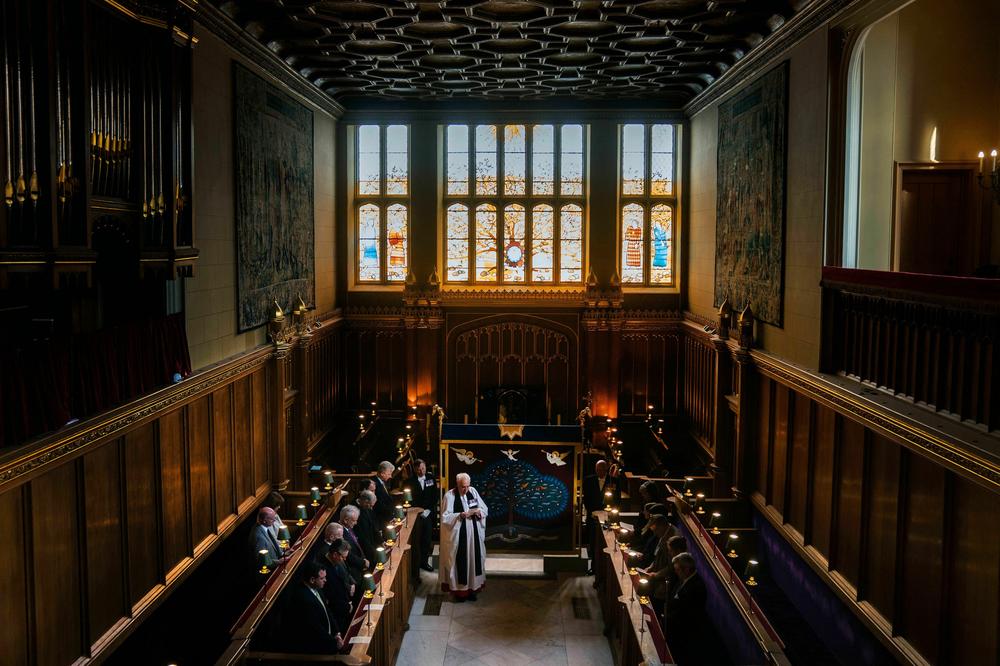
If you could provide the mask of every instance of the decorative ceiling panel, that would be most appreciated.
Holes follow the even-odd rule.
[[[211,0],[236,23],[325,93],[345,106],[374,99],[440,100],[455,99],[654,101],[679,108],[708,87],[729,68],[787,22],[806,0],[465,0],[434,2],[363,2],[319,0]]]

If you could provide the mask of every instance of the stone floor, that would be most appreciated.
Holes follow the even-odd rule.
[[[610,647],[603,633],[603,622],[592,578],[570,574],[561,574],[555,579],[490,577],[488,568],[486,588],[475,602],[455,604],[445,600],[438,615],[424,615],[424,609],[428,595],[440,594],[437,573],[421,572],[421,581],[410,617],[410,629],[405,633],[397,663],[401,666],[512,666],[524,664],[544,664],[548,666],[605,666],[613,663]],[[589,619],[577,619],[578,615],[589,615]],[[578,609],[574,613],[574,597]]]

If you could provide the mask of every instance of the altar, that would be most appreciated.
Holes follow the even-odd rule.
[[[494,552],[571,552],[579,547],[579,499],[582,473],[580,428],[575,426],[486,424],[443,424],[441,434],[440,461],[442,493],[453,486],[455,475],[463,471],[470,475],[472,484],[482,496],[489,510],[486,532],[487,548]]]

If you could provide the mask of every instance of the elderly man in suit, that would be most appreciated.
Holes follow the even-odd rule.
[[[381,544],[381,529],[376,523],[376,519],[373,508],[378,503],[375,494],[370,491],[366,490],[360,493],[357,499],[357,505],[359,509],[359,517],[357,525],[354,530],[359,541],[365,558],[372,562],[376,561],[375,548]]]
[[[285,557],[279,544],[271,529],[276,519],[277,515],[273,508],[264,506],[259,509],[256,523],[250,534],[249,542],[251,549],[251,561],[256,569],[260,552],[265,550],[275,564],[285,562]]]
[[[383,461],[379,463],[377,472],[374,478],[376,501],[374,508],[377,524],[381,528],[393,520],[395,516],[394,508],[395,504],[389,491],[389,484],[396,467],[390,461]]]
[[[676,535],[676,530],[664,515],[655,514],[650,517],[649,527],[659,539],[654,550],[654,556],[653,563],[644,570],[640,570],[649,579],[653,586],[652,596],[657,613],[662,614],[667,592],[667,579],[672,567],[670,551],[668,545],[669,540]]]
[[[356,585],[347,568],[346,561],[351,546],[343,539],[337,539],[331,545],[324,557],[320,562],[326,570],[327,577],[324,595],[328,602],[330,614],[342,631],[346,629],[349,625],[353,607],[352,602],[356,589]]]
[[[665,633],[670,637],[670,646],[677,663],[686,664],[704,663],[705,653],[700,660],[698,651],[702,648],[707,620],[705,609],[707,592],[704,582],[697,571],[695,559],[689,552],[683,552],[673,557],[671,564],[677,576],[677,584],[670,594],[670,598],[664,620]]]
[[[617,476],[617,467],[609,465],[607,461],[602,459],[595,463],[595,474],[584,478],[582,487],[583,497],[586,513],[586,522],[588,541],[588,549],[592,561],[600,542],[600,526],[598,522],[593,516],[593,512],[604,509],[607,504],[617,506],[620,501],[620,491]],[[606,492],[612,492],[610,500],[606,502]],[[588,572],[591,576],[594,572],[592,568]]]

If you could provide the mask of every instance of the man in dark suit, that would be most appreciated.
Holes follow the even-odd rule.
[[[358,523],[354,530],[365,557],[370,562],[376,562],[375,548],[381,544],[381,531],[376,524],[376,518],[372,507],[377,504],[376,495],[370,491],[365,490],[360,493],[357,500],[359,515]]]
[[[708,647],[702,645],[705,627],[708,620],[705,611],[707,592],[704,582],[697,572],[695,560],[690,553],[684,552],[674,557],[672,563],[679,582],[671,593],[664,622],[664,628],[675,660],[681,664],[700,664],[699,651]]]
[[[249,540],[254,571],[260,568],[259,562],[260,551],[265,551],[272,561],[272,567],[285,560],[281,547],[270,528],[275,522],[277,515],[273,509],[268,507],[261,507],[258,513],[257,521],[250,534]]]
[[[583,496],[586,514],[589,551],[592,561],[599,543],[600,526],[597,520],[593,518],[593,512],[604,509],[609,504],[616,506],[620,503],[620,491],[616,476],[617,470],[609,466],[606,460],[601,459],[595,465],[595,474],[584,478],[583,483]],[[613,494],[610,499],[606,501],[605,491],[609,491]],[[593,574],[592,568],[587,574]]]
[[[350,546],[347,562],[348,569],[357,586],[357,590],[360,592],[364,573],[371,567],[371,562],[365,558],[360,542],[354,532],[360,513],[359,507],[352,505],[346,505],[341,509],[340,522],[343,527],[343,538]]]
[[[440,502],[439,491],[435,478],[427,472],[426,462],[417,458],[414,469],[415,475],[409,479],[407,487],[411,490],[413,505],[424,509],[418,518],[414,529],[419,538],[415,544],[418,548],[414,558],[415,562],[422,569],[429,572],[433,572],[431,561],[433,551],[432,536],[437,517],[437,507]]]
[[[338,627],[345,631],[349,625],[353,608],[352,601],[356,588],[356,584],[351,577],[346,565],[347,556],[350,551],[350,546],[344,539],[337,539],[331,545],[327,553],[320,562],[326,570],[326,585],[324,589],[324,595],[327,599],[330,615],[335,620]]]
[[[672,560],[668,544],[671,538],[676,535],[676,530],[664,515],[655,514],[650,517],[649,525],[654,534],[659,538],[654,551],[653,563],[641,572],[647,575],[653,587],[652,596],[656,612],[662,615],[667,593],[667,579],[672,567]]]
[[[380,529],[393,520],[395,516],[395,502],[389,492],[389,484],[395,467],[390,461],[383,461],[379,463],[377,474],[374,478],[376,501],[374,508],[376,518]]]
[[[326,583],[327,571],[316,561],[306,561],[302,566],[298,580],[291,586],[284,610],[284,629],[283,634],[287,640],[286,651],[291,652],[314,654],[335,654],[344,645],[340,628],[330,616],[322,591]]]

